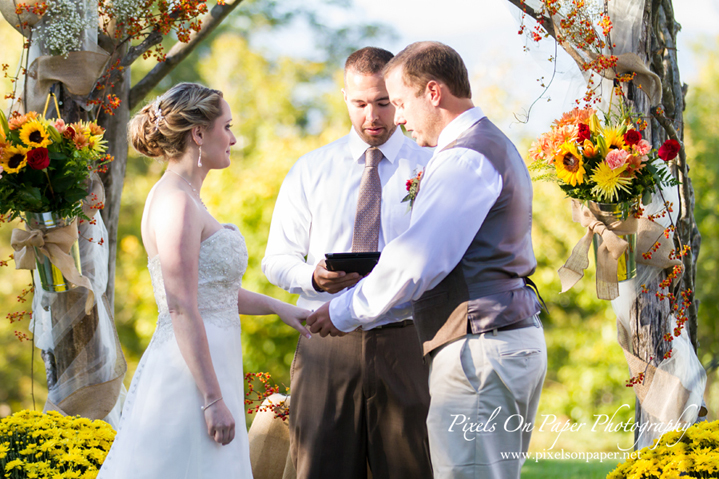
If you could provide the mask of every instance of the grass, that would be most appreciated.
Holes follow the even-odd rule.
[[[536,462],[527,460],[522,468],[521,475],[521,479],[544,479],[548,478],[557,479],[602,479],[606,478],[607,474],[616,468],[618,461],[612,460],[602,462],[598,461],[571,460],[551,459],[547,459]]]

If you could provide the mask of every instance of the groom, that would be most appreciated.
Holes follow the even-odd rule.
[[[387,90],[396,109],[395,124],[404,125],[420,145],[437,147],[423,175],[408,230],[385,247],[377,267],[355,287],[323,306],[308,318],[307,325],[313,333],[336,335],[359,328],[397,303],[412,300],[414,317],[423,351],[430,362],[430,409],[427,420],[434,478],[519,478],[523,459],[505,458],[503,453],[526,453],[531,433],[525,426],[533,423],[546,370],[546,347],[538,313],[540,309],[536,294],[526,285],[536,266],[531,240],[532,188],[527,168],[512,142],[472,103],[469,78],[461,57],[452,49],[436,41],[411,44],[384,68]]]

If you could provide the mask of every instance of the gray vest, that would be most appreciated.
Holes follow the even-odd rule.
[[[476,123],[445,149],[460,147],[474,150],[486,157],[502,178],[502,190],[464,255],[453,271],[434,288],[425,292],[419,299],[413,302],[413,316],[425,354],[450,341],[471,333],[476,334],[510,325],[536,314],[540,309],[536,296],[523,280],[535,271],[536,265],[531,238],[532,204],[532,184],[526,165],[513,144],[498,128],[485,117]]]

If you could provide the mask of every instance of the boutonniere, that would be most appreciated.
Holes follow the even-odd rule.
[[[408,193],[402,200],[403,203],[409,201],[409,209],[412,210],[414,202],[419,191],[420,185],[421,180],[423,172],[421,169],[415,176],[411,178],[406,181],[406,188]]]

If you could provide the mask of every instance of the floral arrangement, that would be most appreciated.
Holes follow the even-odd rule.
[[[604,121],[600,121],[594,108],[575,109],[563,115],[561,119],[555,121],[550,130],[539,137],[530,148],[531,170],[539,174],[539,179],[549,179],[557,181],[560,187],[569,197],[584,201],[630,204],[641,198],[646,205],[657,185],[674,186],[678,184],[662,163],[673,160],[679,152],[680,144],[671,138],[656,153],[648,141],[642,137],[643,120],[634,118],[631,113],[625,110],[622,103],[621,113],[617,115],[609,114],[604,115]]]
[[[23,212],[33,212],[38,213],[52,211],[65,218],[71,218],[83,215],[80,201],[88,195],[88,179],[93,172],[104,172],[113,158],[105,153],[108,146],[103,138],[105,130],[94,122],[81,122],[66,124],[62,119],[48,120],[34,112],[13,116],[8,120],[0,111],[0,215],[8,215],[12,220]]]
[[[408,193],[402,200],[401,202],[409,202],[409,208],[412,208],[417,195],[418,194],[423,171],[420,170],[416,175],[410,179],[406,180],[406,189]]]
[[[684,431],[678,430],[664,434],[653,446],[644,448],[637,452],[636,456],[621,464],[606,477],[610,479],[635,478],[640,479],[678,478],[683,477],[702,478],[719,477],[719,421],[709,422],[704,421],[693,425]]]
[[[275,394],[279,394],[279,386],[271,384],[271,373],[245,373],[245,379],[248,386],[246,394],[245,405],[250,407],[246,412],[251,415],[270,410],[275,413],[275,417],[285,421],[289,418],[290,406],[284,401],[275,404],[270,401],[269,405],[267,404],[263,405],[264,400]],[[256,378],[262,384],[261,389],[256,390],[254,382]],[[289,388],[285,386],[285,394],[289,394]]]
[[[90,479],[95,478],[108,453],[116,433],[109,424],[99,420],[92,421],[81,417],[66,417],[54,411],[45,413],[24,410],[0,420],[0,477],[11,479],[21,479],[30,478],[47,479],[60,477]]]

